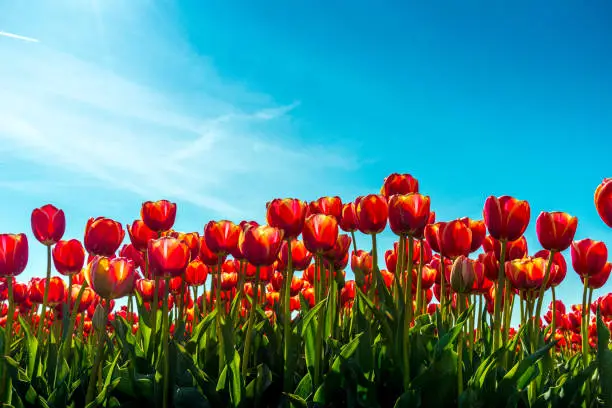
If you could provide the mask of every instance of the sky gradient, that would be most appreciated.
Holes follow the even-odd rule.
[[[87,217],[104,215],[126,224],[138,217],[141,201],[166,198],[178,203],[177,230],[200,232],[210,219],[263,220],[266,200],[292,195],[309,201],[323,195],[339,195],[346,200],[378,191],[385,176],[392,172],[409,173],[420,180],[421,192],[430,196],[439,221],[465,216],[482,219],[482,206],[487,195],[510,195],[530,201],[533,219],[526,234],[531,254],[540,249],[535,234],[535,219],[540,211],[562,210],[579,217],[577,237],[602,240],[612,247],[612,232],[598,217],[593,204],[593,191],[605,176],[612,176],[612,27],[609,23],[612,5],[604,0],[583,3],[566,1],[434,2],[340,2],[226,1],[81,0],[35,1],[0,1],[0,187],[3,199],[0,214],[0,232],[27,232],[32,255],[23,279],[44,274],[44,248],[31,235],[30,210],[50,202],[67,212],[66,238],[82,238]],[[570,303],[580,302],[579,279],[570,269],[558,295]],[[388,231],[381,240],[383,250],[390,247],[394,238]],[[612,290],[612,281],[597,293]],[[368,249],[362,235],[357,244]]]

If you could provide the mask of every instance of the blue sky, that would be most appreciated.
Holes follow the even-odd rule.
[[[67,237],[81,238],[87,217],[103,215],[128,223],[137,217],[142,200],[168,198],[179,203],[176,229],[201,231],[208,219],[263,219],[265,201],[274,197],[295,196],[310,200],[322,195],[339,195],[345,199],[377,191],[387,173],[408,172],[418,178],[440,220],[468,216],[479,219],[487,195],[511,195],[531,202],[532,220],[527,236],[532,253],[539,249],[535,234],[535,219],[541,210],[563,210],[579,217],[578,238],[590,237],[612,243],[612,233],[595,214],[592,192],[605,176],[612,176],[612,52],[611,4],[603,0],[590,2],[550,1],[379,2],[245,1],[62,0],[47,2],[22,0],[0,2],[0,141],[0,188],[3,195],[0,228],[4,232],[27,232],[32,241],[30,262],[24,278],[44,273],[44,248],[32,238],[29,221],[31,209],[51,202],[67,211]],[[559,293],[569,302],[580,302],[577,276],[571,270]],[[381,244],[390,248],[393,237],[387,233]]]

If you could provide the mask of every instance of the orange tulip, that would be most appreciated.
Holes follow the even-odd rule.
[[[103,217],[90,218],[86,224],[84,240],[84,245],[87,251],[91,254],[104,256],[108,257],[113,255],[120,246],[125,236],[125,232],[120,223],[111,219]]]
[[[33,233],[38,241],[45,245],[50,246],[59,241],[64,235],[66,223],[65,219],[65,215],[63,211],[50,204],[48,204],[33,210],[31,217],[31,224]]]
[[[167,200],[160,200],[155,202],[147,201],[142,204],[141,211],[141,217],[144,223],[153,231],[158,232],[166,231],[172,228],[174,224],[176,216],[177,205]]]
[[[95,293],[93,289],[89,287],[85,287],[83,290],[80,302],[79,304],[78,313],[82,313],[90,307],[95,298]],[[72,310],[75,307],[79,292],[81,291],[81,284],[73,284],[71,288],[70,295],[70,306]]]
[[[530,208],[527,201],[518,200],[509,196],[503,196],[499,197],[489,196],[485,202],[483,213],[485,223],[490,235],[499,240],[514,241],[520,238],[525,231],[529,223],[530,217]]]
[[[403,194],[418,193],[419,187],[418,180],[413,177],[409,174],[402,174],[394,173],[387,176],[384,180],[383,185],[381,189],[380,194],[388,198],[396,194]]]
[[[596,209],[599,215],[606,225],[612,228],[612,178],[605,178],[601,184],[597,188],[595,192],[594,198]]]
[[[556,287],[563,281],[566,276],[567,270],[567,264],[563,254],[559,252],[555,252],[553,256],[553,264],[551,268],[551,272],[549,282],[549,286]],[[542,258],[543,259],[548,260],[550,252],[544,249],[539,251],[534,254],[534,257]]]
[[[101,297],[108,300],[120,298],[129,294],[133,291],[137,275],[135,271],[135,267],[133,262],[126,258],[116,258],[112,259],[102,256],[96,256],[92,262],[90,267],[91,273],[90,279],[90,284],[93,290]]]
[[[337,238],[336,242],[333,248],[323,254],[326,259],[333,261],[339,261],[343,260],[348,253],[352,241],[351,237],[346,234],[339,234]]]
[[[62,278],[55,276],[50,278],[49,282],[48,305],[53,306],[65,302],[67,295],[67,286],[65,282]],[[44,295],[45,287],[47,280],[46,278],[31,278],[29,285],[29,298],[32,303],[42,304]]]
[[[447,222],[440,234],[441,239],[442,237],[441,248],[442,254],[446,257],[454,258],[460,255],[464,255],[467,256],[470,252],[471,248],[472,234],[471,230],[464,221],[458,219],[453,221]]]
[[[546,268],[546,260],[540,258],[524,257],[526,258],[513,260],[505,263],[505,274],[513,287],[519,290],[532,290],[539,289],[542,285],[544,279]]]
[[[351,268],[355,275],[359,275],[359,276],[371,274],[373,269],[373,261],[372,256],[369,252],[362,250],[358,250],[352,253],[351,260]]]
[[[270,226],[280,229],[283,233],[284,239],[294,239],[302,232],[307,212],[307,204],[303,201],[299,199],[289,198],[281,199],[277,198],[268,203],[267,207],[266,220]]]
[[[386,227],[388,215],[388,208],[387,201],[384,196],[380,195],[371,194],[363,197],[359,197],[355,200],[357,224],[358,230],[365,234],[377,234],[383,231]]]
[[[58,241],[52,251],[52,255],[55,268],[61,274],[67,276],[79,273],[83,268],[85,260],[85,251],[80,241],[74,239],[66,241]]]
[[[149,241],[147,252],[150,266],[150,272],[152,276],[174,277],[182,275],[185,271],[190,260],[190,249],[184,241],[171,237],[162,237],[155,240]]]
[[[283,231],[278,228],[265,225],[264,226],[248,227],[241,232],[238,244],[241,252],[247,261],[256,266],[265,266],[272,265],[276,260],[283,238]]]
[[[429,221],[430,209],[430,198],[417,193],[411,193],[399,195],[401,194],[392,195],[388,200],[388,214],[390,229],[397,235],[406,235],[418,238],[423,236],[425,227]]]
[[[4,277],[17,276],[23,272],[28,262],[28,241],[25,234],[21,233],[22,234],[0,234],[0,277]]]
[[[135,220],[130,226],[128,223],[127,228],[128,234],[131,242],[136,249],[142,252],[146,251],[148,243],[150,240],[158,238],[158,234],[154,231],[149,228],[142,220]]]
[[[306,219],[303,231],[303,239],[306,249],[312,253],[322,253],[333,249],[338,239],[338,223],[335,217],[329,215],[319,214],[313,214]]]
[[[198,257],[189,263],[186,269],[185,274],[185,282],[192,287],[196,287],[205,284],[208,274],[208,266],[203,263]]]
[[[206,243],[205,237],[201,235],[200,239],[199,258],[208,266],[216,266],[221,258],[222,261],[225,259],[225,255],[220,254],[216,254],[212,251],[211,251]]]
[[[216,254],[226,255],[233,251],[237,247],[241,229],[239,226],[228,220],[222,220],[220,221],[211,221],[207,223],[204,229],[204,239],[209,250]]]
[[[352,232],[357,230],[357,219],[355,203],[354,202],[350,202],[343,205],[341,216],[339,220],[339,226],[343,231],[348,232]]]
[[[576,232],[578,222],[577,218],[563,212],[541,212],[536,221],[536,230],[538,239],[543,248],[554,251],[564,251],[570,246]]]
[[[591,276],[600,272],[604,267],[607,261],[608,253],[606,245],[602,242],[589,239],[583,239],[583,240],[571,242],[571,251],[572,265],[575,271],[581,276]]]

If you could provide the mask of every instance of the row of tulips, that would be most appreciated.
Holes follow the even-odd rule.
[[[296,199],[274,199],[266,205],[266,226],[253,222],[209,221],[202,233],[173,231],[178,206],[166,200],[142,203],[141,218],[126,226],[105,216],[88,220],[83,240],[63,240],[66,222],[64,212],[50,204],[32,211],[32,235],[47,248],[47,274],[24,283],[16,281],[28,263],[28,241],[25,234],[0,234],[0,321],[4,358],[1,365],[0,399],[16,406],[122,406],[146,401],[165,407],[191,404],[217,406],[385,406],[474,405],[567,406],[578,401],[587,406],[612,401],[610,385],[603,381],[605,374],[612,375],[612,356],[608,343],[612,317],[612,293],[593,300],[593,292],[605,284],[612,270],[605,243],[589,239],[575,240],[578,219],[564,212],[541,212],[535,223],[541,249],[530,256],[524,233],[531,219],[529,202],[505,196],[486,199],[482,220],[460,219],[437,223],[428,196],[419,193],[419,182],[407,173],[387,176],[379,194],[370,194],[344,204],[339,197],[324,197],[309,203]],[[583,283],[583,302],[567,310],[554,291],[568,273],[564,252],[569,248],[572,267]],[[606,179],[595,191],[595,206],[603,221],[612,228],[612,179]],[[379,255],[377,237],[388,227],[398,238],[391,249]],[[369,236],[368,250],[358,249],[356,232]],[[544,294],[550,289],[553,301],[543,314]],[[127,298],[127,305],[115,310],[115,299]],[[510,326],[514,314],[521,316],[517,329]],[[347,280],[345,269],[350,266],[355,279]],[[130,242],[123,245],[126,229]],[[444,387],[432,385],[444,379]]]

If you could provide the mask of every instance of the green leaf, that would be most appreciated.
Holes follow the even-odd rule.
[[[395,403],[394,408],[415,408],[419,407],[421,402],[419,394],[412,390],[408,390],[401,395]]]
[[[198,407],[207,408],[211,406],[207,398],[200,392],[196,388],[192,387],[181,387],[176,390],[174,397],[174,408],[194,408]]]
[[[299,408],[308,408],[308,405],[305,399],[297,395],[288,393],[283,393],[283,395],[287,396],[289,399],[292,407]]]
[[[26,355],[27,362],[27,366],[26,371],[28,378],[33,378],[34,374],[34,370],[36,365],[36,358],[38,347],[38,342],[36,336],[32,332],[30,324],[20,314],[18,318],[23,331],[26,342],[26,347],[24,351]]]
[[[598,306],[597,315],[597,333],[598,337],[597,342],[597,358],[601,391],[601,397],[604,403],[604,406],[608,408],[612,406],[612,352],[609,347],[610,339],[610,331],[602,320],[600,311]]]

